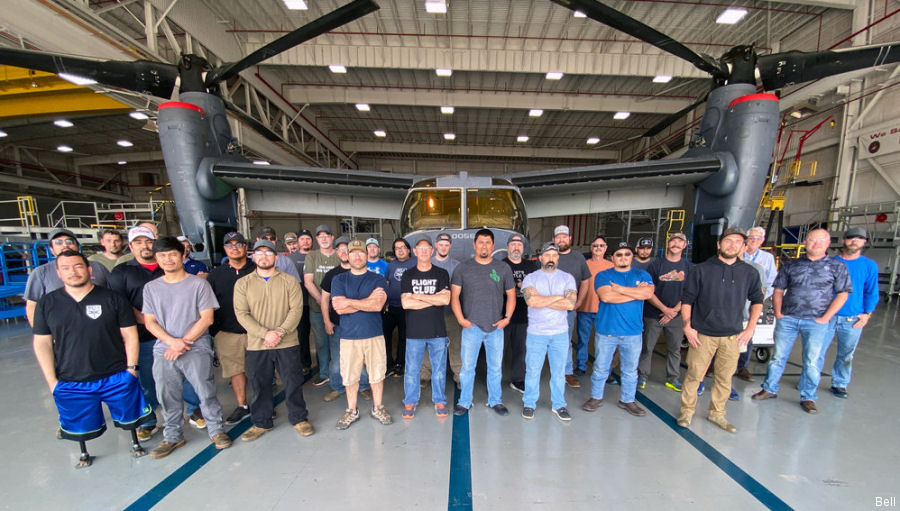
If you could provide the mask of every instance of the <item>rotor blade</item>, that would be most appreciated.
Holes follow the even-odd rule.
[[[718,78],[727,78],[727,72],[713,60],[702,56],[666,35],[617,10],[593,0],[551,0],[555,3],[572,10],[584,13],[587,17],[630,35],[691,63],[696,67]]]
[[[215,69],[207,75],[205,82],[207,86],[229,79],[245,69],[253,66],[267,59],[302,43],[357,19],[380,8],[371,0],[355,0],[355,1],[325,15],[297,29],[262,47],[238,61]]]
[[[10,65],[57,74],[66,74],[81,78],[89,79],[103,85],[121,88],[144,94],[148,94],[167,99],[171,97],[178,74],[177,67],[169,64],[143,60],[131,61],[102,60],[71,56],[61,54],[10,48],[0,48],[0,64]]]
[[[699,99],[692,104],[675,113],[671,114],[655,125],[642,135],[644,137],[651,137],[659,133],[686,114],[707,100],[709,93],[708,91],[704,96]]]
[[[757,66],[765,90],[773,90],[789,85],[805,82],[855,70],[900,62],[900,43],[890,43],[883,45],[834,51],[808,52],[792,51],[757,57]]]

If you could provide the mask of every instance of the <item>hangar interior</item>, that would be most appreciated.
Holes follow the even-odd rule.
[[[500,178],[540,170],[677,158],[685,153],[705,111],[702,102],[651,137],[645,132],[705,97],[710,88],[709,74],[649,44],[546,0],[379,0],[380,10],[268,59],[221,83],[219,93],[235,107],[228,119],[241,155],[259,166],[286,165],[408,174],[423,178],[459,173]],[[813,423],[791,417],[794,409],[755,410],[749,384],[735,416],[748,425],[736,444],[706,428],[681,446],[679,436],[643,423],[636,429],[609,409],[611,427],[586,418],[566,435],[548,419],[537,428],[502,429],[485,415],[472,423],[469,508],[531,508],[556,502],[582,508],[605,500],[630,507],[645,504],[793,508],[870,507],[877,496],[897,497],[894,466],[897,399],[881,392],[897,385],[896,301],[887,301],[871,325],[871,343],[860,350],[860,398],[830,406]],[[168,99],[95,84],[74,83],[51,73],[2,64],[0,71],[0,238],[5,265],[21,244],[41,240],[54,226],[74,229],[88,250],[97,250],[97,230],[155,220],[163,232],[179,234],[180,228],[156,124],[159,105]],[[891,63],[777,89],[781,121],[766,190],[758,209],[756,225],[770,226],[765,246],[779,257],[797,257],[799,240],[813,227],[826,225],[838,247],[842,231],[860,225],[870,232],[868,255],[877,261],[884,298],[900,295],[900,65]],[[181,54],[196,54],[216,65],[233,62],[345,3],[341,0],[24,0],[6,8],[0,20],[0,47],[55,52],[103,60],[177,62]],[[366,481],[365,488],[349,492],[342,508],[361,508],[367,491],[377,501],[401,500],[400,508],[454,506],[453,460],[447,448],[425,456],[426,471],[410,470],[431,447],[428,435],[450,439],[455,423],[429,423],[424,434],[412,424],[386,433],[359,428],[350,444],[330,430],[321,443],[298,446],[296,456],[316,458],[299,471],[280,458],[269,468],[259,459],[279,456],[275,442],[256,460],[211,461],[224,479],[200,469],[160,500],[160,508],[255,506],[248,493],[258,484],[265,488],[264,507],[281,509],[346,490],[337,475],[352,464],[349,477]],[[896,0],[681,1],[677,0],[612,0],[607,4],[703,54],[718,56],[738,45],[752,45],[759,54],[851,48],[900,41],[900,3]],[[54,412],[30,352],[30,330],[20,319],[5,320],[2,377],[31,388],[27,410],[5,391],[3,405],[29,417],[25,424],[3,417],[4,430],[40,437],[23,449],[9,436],[3,449],[16,459],[2,470],[6,481],[20,481],[12,507],[25,507],[32,492],[40,492],[41,509],[79,497],[85,509],[137,506],[171,472],[202,452],[202,439],[151,475],[134,474],[149,462],[123,458],[100,469],[105,483],[67,473],[61,447],[49,441]],[[693,186],[675,183],[653,197],[637,189],[612,189],[588,213],[566,214],[566,199],[557,199],[528,218],[532,247],[550,239],[556,224],[572,227],[575,248],[584,252],[596,232],[614,241],[653,237],[658,248],[668,232],[692,230]],[[343,233],[389,242],[400,234],[400,200],[393,211],[323,198],[315,193],[250,201],[239,191],[242,232],[269,224],[280,234],[326,223]],[[710,465],[708,450],[735,458],[734,467],[765,488],[748,490],[732,472]],[[280,497],[262,472],[250,477],[242,466],[273,470],[288,489]],[[677,399],[656,387],[646,397],[671,413]],[[353,456],[384,456],[375,472],[404,471],[376,476]],[[0,317],[15,318],[21,302],[0,297]],[[111,451],[128,446],[111,431],[100,442]],[[745,12],[734,24],[716,22],[728,7]],[[81,497],[76,488],[87,483],[105,496]],[[46,466],[63,466],[63,492]],[[330,414],[313,389],[311,410]],[[591,469],[607,473],[595,494]],[[584,439],[605,434],[611,437],[585,449]],[[524,467],[519,477],[497,473],[511,466]],[[315,465],[335,472],[322,480]],[[337,465],[326,457],[340,449]]]

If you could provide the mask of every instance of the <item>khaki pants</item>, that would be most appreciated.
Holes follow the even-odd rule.
[[[462,366],[461,355],[461,328],[454,314],[444,314],[446,332],[449,339],[448,358],[454,381],[458,383],[460,371]],[[420,374],[420,380],[425,381],[430,381],[432,370],[429,357],[426,351]]]
[[[725,417],[725,405],[730,394],[732,377],[736,369],[736,362],[741,352],[735,335],[724,337],[711,337],[699,333],[700,348],[689,347],[687,355],[687,370],[683,384],[681,415],[693,416],[698,398],[697,391],[700,382],[705,375],[711,360],[715,355],[714,380],[711,390],[711,398],[708,417]]]

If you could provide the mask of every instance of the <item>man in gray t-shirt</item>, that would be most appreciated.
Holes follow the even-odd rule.
[[[502,403],[501,374],[503,346],[503,330],[509,323],[516,305],[516,285],[512,272],[507,264],[492,258],[494,242],[493,233],[487,229],[481,229],[476,233],[474,243],[475,257],[459,264],[453,274],[451,281],[451,306],[458,322],[463,329],[461,336],[461,351],[462,367],[460,375],[461,392],[459,400],[454,409],[454,415],[465,415],[472,404],[472,395],[477,358],[482,344],[485,348],[487,367],[488,406],[500,415],[507,415],[508,411]],[[501,311],[505,293],[506,297],[505,311]]]
[[[212,342],[207,329],[213,324],[214,311],[220,307],[209,283],[204,279],[187,273],[181,261],[183,250],[181,243],[173,236],[156,239],[153,246],[157,262],[166,274],[144,285],[143,292],[143,313],[147,330],[157,338],[154,348],[153,374],[156,385],[158,399],[163,408],[164,428],[164,440],[151,451],[150,458],[163,458],[185,443],[182,429],[184,418],[182,411],[182,387],[185,379],[193,386],[200,398],[200,407],[207,426],[209,437],[217,449],[229,448],[232,442],[224,430],[221,407],[217,399],[212,367],[213,359]]]
[[[568,311],[567,315],[568,333],[570,341],[566,360],[565,375],[566,384],[574,388],[580,388],[580,381],[574,376],[573,357],[571,340],[576,329],[576,311],[587,299],[588,293],[592,292],[592,275],[583,255],[571,249],[571,238],[568,227],[562,224],[554,229],[554,242],[559,248],[559,258],[558,269],[572,275],[578,287],[578,296],[575,309]],[[576,335],[576,342],[581,342]],[[576,350],[581,348],[580,344]]]

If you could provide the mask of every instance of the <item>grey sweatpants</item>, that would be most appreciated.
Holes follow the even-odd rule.
[[[643,335],[643,346],[638,367],[639,377],[648,379],[651,371],[651,363],[654,349],[658,341],[661,331],[664,335],[667,349],[666,382],[673,383],[680,380],[681,343],[684,336],[682,319],[680,314],[665,325],[660,325],[657,319],[643,317],[644,328]]]
[[[195,343],[191,349],[173,361],[166,360],[161,354],[154,353],[153,374],[156,386],[158,400],[162,408],[164,431],[164,440],[175,443],[180,442],[183,438],[184,408],[182,396],[183,383],[186,379],[194,388],[200,400],[200,408],[207,425],[207,431],[210,438],[224,431],[221,406],[217,399],[212,366],[213,354],[210,348]]]

